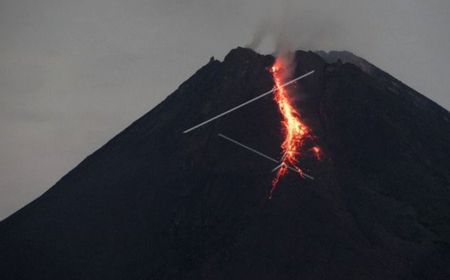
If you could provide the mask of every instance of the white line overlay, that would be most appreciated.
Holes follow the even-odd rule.
[[[311,71],[292,80],[291,80],[280,86],[264,93],[249,100],[243,103],[224,112],[211,118],[188,129],[182,132],[185,134],[190,132],[210,122],[230,113],[249,104],[270,94],[274,92],[274,91],[287,86],[314,73],[316,71],[314,70]]]
[[[231,138],[220,133],[219,132],[218,136],[228,141],[245,149],[254,153],[271,161],[280,165],[273,170],[274,171],[279,168],[283,165],[285,164],[265,154],[254,149],[239,142],[238,141]],[[303,177],[313,180],[315,178],[303,172],[303,174],[302,172]],[[294,172],[298,173],[298,170],[297,170],[291,166],[286,164],[287,168]]]

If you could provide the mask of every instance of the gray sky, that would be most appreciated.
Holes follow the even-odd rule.
[[[282,32],[296,49],[350,50],[367,59],[448,109],[450,104],[450,0],[307,0],[303,1],[245,0],[121,0],[0,0],[0,220],[9,215],[41,194],[78,163],[133,121],[160,102],[213,55],[220,59],[232,48],[249,43],[259,30],[268,30],[272,38]],[[260,47],[260,51],[267,53],[273,51],[274,42],[269,35]]]

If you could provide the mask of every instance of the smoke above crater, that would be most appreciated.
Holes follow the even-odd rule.
[[[220,59],[236,46],[246,45],[262,53],[275,53],[279,49],[328,50],[348,50],[366,59],[443,106],[449,108],[450,39],[450,0],[379,0],[375,1],[365,0],[171,0],[97,0],[83,1],[55,0],[25,1],[5,0],[0,2],[0,126],[4,129],[0,135],[0,220],[38,196],[89,154],[136,119],[160,102],[213,56]]]

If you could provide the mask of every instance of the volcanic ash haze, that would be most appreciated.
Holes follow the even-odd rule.
[[[293,108],[299,110],[300,120],[314,133],[315,138],[305,151],[298,154],[299,167],[314,176],[315,180],[305,180],[291,171],[281,178],[271,200],[267,199],[273,177],[273,164],[219,137],[218,132],[236,139],[275,158],[283,153],[280,145],[285,139],[279,106],[270,96],[187,134],[181,134],[186,129],[274,87],[273,75],[268,70],[276,62],[273,56],[260,54],[248,49],[238,48],[231,51],[223,61],[212,60],[185,82],[162,103],[138,120],[77,166],[41,197],[0,223],[0,271],[2,279],[401,279],[450,279],[450,113],[386,73],[356,57],[365,67],[335,61],[336,54],[295,51],[292,76],[298,76],[314,69],[315,73],[289,89],[290,96],[302,93],[302,99],[290,98]],[[322,150],[321,161],[309,154],[316,144]]]

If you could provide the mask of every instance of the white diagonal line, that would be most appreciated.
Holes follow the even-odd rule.
[[[276,163],[280,163],[277,160],[254,149],[243,144],[220,133],[219,132],[218,136],[223,138],[233,143],[246,149],[271,161]]]
[[[274,168],[271,170],[271,172],[275,172],[276,171],[284,165],[283,161],[282,163],[278,165]]]
[[[291,80],[284,84],[278,87],[266,92],[247,101],[224,112],[209,119],[190,128],[182,132],[185,134],[190,132],[210,122],[230,113],[251,103],[261,98],[270,94],[276,90],[287,86],[314,73],[315,71],[313,70],[311,71],[292,80]]]
[[[269,156],[250,147],[243,144],[238,141],[219,133],[218,136],[227,140],[241,147],[245,148],[245,149],[254,153],[271,161],[276,163],[280,163],[273,171],[277,170],[279,168],[285,164],[285,163],[279,161]],[[299,171],[287,164],[286,163],[286,167],[292,171],[298,173]],[[313,180],[315,178],[303,172],[302,175],[307,178]]]

